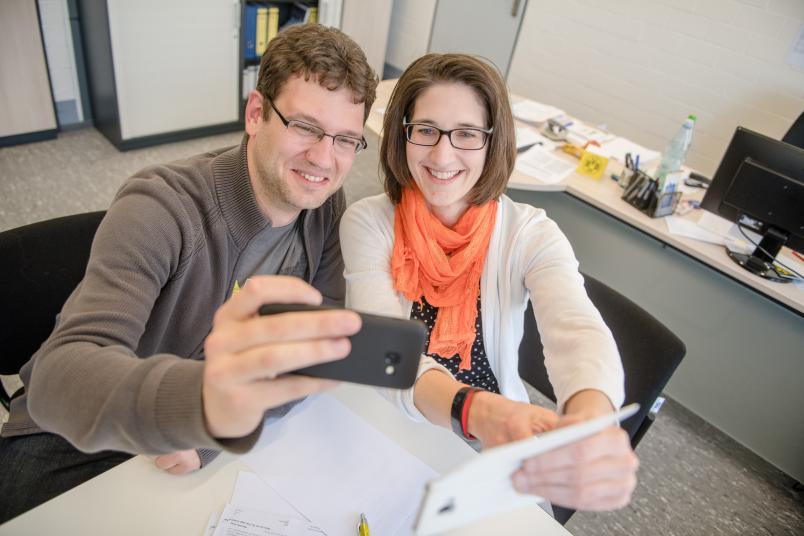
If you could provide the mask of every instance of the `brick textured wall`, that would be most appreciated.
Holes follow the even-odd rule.
[[[779,139],[804,109],[804,72],[785,63],[785,58],[804,20],[804,0],[529,0],[508,79],[512,91],[562,108],[571,114],[595,124],[605,124],[613,131],[653,149],[662,150],[689,112],[698,115],[696,134],[687,164],[707,174],[713,173],[737,125],[741,125]]]

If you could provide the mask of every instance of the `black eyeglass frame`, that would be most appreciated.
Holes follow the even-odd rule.
[[[403,118],[402,126],[407,142],[416,145],[430,147],[437,146],[441,139],[445,134],[453,148],[460,150],[481,150],[485,147],[493,132],[494,128],[484,129],[473,127],[461,127],[449,130],[445,130],[428,123],[412,122],[408,122]],[[451,137],[451,133],[458,131],[465,131],[467,130],[479,132],[485,135],[482,146],[475,148],[464,148],[456,146]],[[439,135],[435,142],[431,144],[416,143],[410,139],[410,132],[409,127],[418,125],[432,128],[438,131]]]
[[[340,134],[327,134],[324,130],[317,126],[303,121],[291,119],[291,120],[286,119],[280,111],[276,107],[271,98],[266,99],[285,127],[287,129],[289,129],[290,124],[293,123],[301,125],[314,131],[319,133],[316,143],[321,141],[325,137],[330,137],[334,147],[336,139],[340,138],[359,142],[355,149],[354,154],[358,154],[362,151],[367,148],[367,142],[364,137],[358,138],[351,136]]]

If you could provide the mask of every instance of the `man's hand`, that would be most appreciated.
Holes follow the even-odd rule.
[[[201,460],[196,450],[192,449],[172,453],[172,454],[157,456],[154,460],[156,467],[171,474],[179,475],[198,470],[201,466]]]
[[[265,303],[295,303],[317,305],[323,300],[318,291],[298,278],[279,276],[259,276],[249,279],[239,292],[220,307],[214,317],[212,330],[205,342],[205,365],[202,394],[206,424],[210,435],[219,438],[242,437],[252,432],[259,424],[266,410],[332,387],[338,382],[301,376],[283,374],[307,366],[344,358],[351,350],[348,337],[360,330],[360,316],[350,311],[318,311],[259,316],[256,311]]]
[[[514,487],[520,492],[540,495],[552,503],[580,510],[602,511],[620,508],[628,504],[636,484],[636,473],[639,463],[631,447],[628,434],[618,427],[613,426],[590,437],[526,460],[521,467],[512,477]],[[566,426],[584,420],[579,414],[560,418],[559,427]]]
[[[559,418],[555,412],[532,404],[513,401],[502,396],[486,391],[474,393],[468,415],[468,431],[480,440],[484,448],[489,448],[525,438],[551,430],[557,425]]]

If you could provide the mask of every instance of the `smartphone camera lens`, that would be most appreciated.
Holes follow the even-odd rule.
[[[385,363],[386,365],[385,370],[385,374],[389,376],[395,374],[395,366],[398,365],[401,360],[400,354],[393,352],[387,352],[385,355]]]

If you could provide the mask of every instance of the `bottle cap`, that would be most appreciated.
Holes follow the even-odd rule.
[[[692,114],[689,114],[691,115],[688,115],[688,119],[692,120],[693,121],[697,121],[697,119],[696,115]]]

